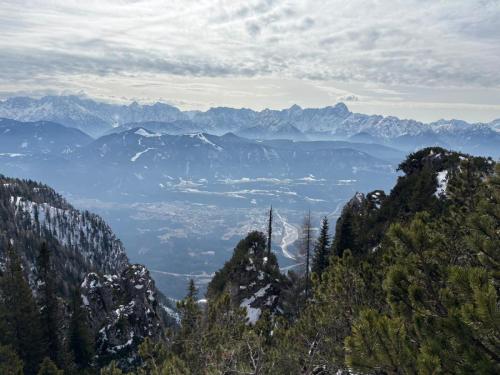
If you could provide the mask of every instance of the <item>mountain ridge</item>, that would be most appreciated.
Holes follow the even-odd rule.
[[[29,180],[16,179],[0,176],[0,215],[2,219],[0,226],[0,277],[11,260],[9,248],[13,248],[18,255],[34,298],[40,299],[40,251],[45,245],[50,254],[50,268],[53,273],[58,307],[62,312],[56,321],[60,331],[68,334],[71,318],[70,301],[75,291],[79,292],[78,302],[84,312],[81,323],[86,325],[91,335],[91,343],[95,348],[95,360],[101,364],[117,358],[125,368],[136,360],[138,347],[145,337],[161,339],[166,325],[173,323],[173,318],[169,318],[165,304],[169,303],[157,289],[145,266],[130,263],[122,244],[105,221],[99,216],[86,211],[77,210],[49,186]]]
[[[485,141],[494,140],[495,145],[488,145],[488,150],[493,149],[500,143],[499,119],[486,123],[470,123],[460,120],[440,120],[428,123],[392,116],[370,115],[351,112],[342,101],[334,105],[321,108],[302,108],[296,105],[280,110],[265,109],[260,111],[244,108],[214,107],[204,111],[182,111],[171,105],[159,102],[152,104],[141,104],[134,102],[128,105],[110,104],[76,96],[47,96],[40,99],[25,97],[13,97],[0,102],[0,116],[25,121],[49,120],[79,129],[95,137],[111,132],[116,128],[123,129],[146,123],[157,130],[177,134],[188,131],[202,131],[219,135],[230,132],[255,138],[324,139],[347,139],[361,133],[371,134],[375,141],[397,145],[397,137],[414,136],[428,133],[434,136],[433,144],[412,144],[411,152],[421,146],[439,146],[456,148],[465,147],[464,152],[478,152],[474,141],[470,141],[467,137],[475,137]]]

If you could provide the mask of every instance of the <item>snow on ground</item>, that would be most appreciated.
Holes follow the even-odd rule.
[[[203,143],[205,143],[212,146],[213,147],[217,150],[220,151],[222,151],[222,147],[219,146],[207,139],[203,133],[195,133],[193,134],[189,134],[187,135],[191,138],[195,138],[199,140]]]
[[[153,148],[147,148],[146,150],[138,152],[130,159],[131,162],[135,162],[141,155],[151,150],[153,150]]]
[[[254,294],[255,297],[260,298],[264,296],[266,292],[271,286],[271,284],[267,284],[266,286],[262,288]]]
[[[20,157],[24,156],[24,154],[18,153],[0,153],[0,156],[10,157],[12,158],[16,157]]]
[[[246,310],[248,322],[250,324],[255,324],[260,317],[262,312],[260,308],[255,308],[250,305],[255,302],[256,299],[264,297],[267,291],[271,286],[271,284],[267,284],[267,285],[259,290],[250,297],[246,298],[241,302],[240,307],[245,308]]]
[[[434,196],[438,197],[445,196],[448,182],[448,172],[449,171],[446,170],[438,172],[437,177],[437,188],[435,194],[434,192]]]
[[[149,132],[142,128],[140,128],[134,133],[136,134],[145,137],[159,137],[162,135],[155,133]]]
[[[309,182],[323,182],[327,180],[321,178],[319,179],[315,179],[317,178],[313,175],[311,174],[308,176],[304,177],[298,180]]]
[[[117,262],[117,267],[123,265],[124,251],[122,244],[115,240],[110,228],[103,223],[102,219],[97,216],[92,216],[85,215],[79,211],[70,209],[63,209],[54,207],[47,203],[38,203],[30,201],[19,196],[15,197],[11,196],[10,201],[15,207],[16,215],[25,215],[34,224],[39,225],[39,229],[46,228],[59,241],[61,245],[73,247],[78,246],[79,243],[88,245],[84,247],[79,246],[79,251],[91,264],[104,256],[107,263],[113,262]],[[100,227],[96,231],[96,226]]]
[[[260,317],[262,312],[260,308],[255,308],[250,305],[255,301],[255,296],[252,296],[252,297],[244,299],[239,306],[246,309],[248,322],[251,324],[255,324]]]

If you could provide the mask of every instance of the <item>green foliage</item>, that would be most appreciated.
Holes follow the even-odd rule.
[[[140,346],[139,349],[139,356],[141,357],[143,365],[141,367],[138,374],[158,375],[162,375],[163,373],[161,370],[165,361],[167,361],[169,354],[167,349],[164,343],[157,343],[153,342],[150,338],[146,338]]]
[[[363,374],[491,374],[500,373],[500,176],[500,167],[490,160],[449,152],[440,148],[427,148],[411,155],[399,166],[404,173],[389,196],[377,191],[355,197],[344,209],[336,227],[335,238],[330,248],[327,219],[323,221],[320,235],[315,244],[312,279],[290,271],[286,278],[280,274],[275,254],[268,254],[268,238],[259,232],[252,232],[236,246],[233,256],[215,276],[207,288],[207,305],[198,304],[196,285],[190,281],[186,297],[177,303],[182,325],[170,334],[167,342],[145,339],[139,350],[141,366],[134,372],[141,375],[234,374],[302,374],[331,375],[344,371]],[[16,251],[9,249],[5,271],[0,280],[0,345],[0,357],[0,372],[21,373],[24,359],[27,374],[35,374],[41,358],[40,347],[40,318]],[[68,339],[80,371],[91,371],[91,341],[86,331],[86,318],[77,292]],[[259,321],[249,325],[240,298],[249,286],[259,280],[275,288],[272,295],[280,298],[279,309],[263,309]],[[446,196],[436,197],[437,172],[447,171],[448,185]],[[43,278],[40,301],[44,315],[50,302],[45,290],[50,289],[51,280]],[[118,375],[124,373],[113,362],[99,371],[103,375]],[[42,365],[44,374],[61,373],[47,358]],[[42,258],[38,269],[49,269],[51,263]],[[259,284],[245,299],[261,289]],[[305,294],[311,280],[312,288],[310,295]]]
[[[0,288],[2,304],[6,307],[0,310],[1,313],[0,320],[3,321],[4,331],[4,335],[0,338],[0,342],[11,346],[21,358],[25,364],[25,372],[28,374],[35,374],[44,353],[43,340],[40,317],[37,307],[30,288],[24,274],[20,258],[12,246],[8,246],[7,249],[5,271],[0,279]]]
[[[73,355],[76,366],[80,369],[84,369],[89,367],[91,363],[94,354],[93,341],[87,322],[87,315],[80,304],[82,304],[80,290],[76,289],[73,296],[72,303],[72,313],[69,332],[69,341],[70,349]]]
[[[328,221],[327,217],[323,217],[322,223],[319,236],[315,243],[313,260],[312,263],[312,272],[313,272],[320,276],[327,267],[328,263],[330,246],[329,227]]]
[[[278,331],[279,340],[276,349],[273,354],[277,373],[293,373],[300,367],[308,373],[313,373],[314,369],[320,368],[324,369],[326,373],[335,372],[342,367],[344,358],[344,340],[350,333],[350,328],[358,311],[364,303],[365,299],[364,292],[365,288],[364,283],[360,275],[360,270],[348,249],[342,258],[336,257],[331,258],[331,264],[325,271],[321,280],[316,280],[315,293],[311,302],[303,312],[297,322],[283,332]]]
[[[193,374],[189,370],[188,366],[179,358],[175,356],[171,356],[162,364],[160,370],[160,374],[165,375],[186,375]]]
[[[379,369],[390,374],[408,374],[417,373],[414,365],[415,361],[413,349],[411,345],[411,341],[407,334],[403,320],[397,318],[391,319],[372,310],[364,310],[361,314],[352,328],[352,335],[346,338],[347,362],[348,366],[364,371],[372,369]]]
[[[420,214],[406,227],[394,224],[389,233],[391,245],[385,258],[386,265],[386,276],[383,284],[390,310],[384,314],[368,311],[362,314],[353,327],[353,334],[345,341],[349,354],[347,358],[348,365],[361,369],[379,368],[389,373],[482,373],[487,374],[497,372],[500,360],[497,350],[500,344],[500,314],[497,293],[492,276],[488,271],[468,264],[455,265],[455,253],[443,251],[448,240],[439,229],[441,223],[431,221],[428,215]]]
[[[0,374],[23,375],[23,362],[16,353],[10,346],[6,346],[0,345]]]
[[[214,298],[224,293],[227,286],[227,282],[231,280],[231,276],[240,274],[245,268],[250,249],[254,254],[256,259],[262,261],[266,253],[266,237],[261,232],[255,231],[250,233],[238,243],[234,250],[232,258],[226,262],[221,270],[217,271],[208,286],[207,297]],[[269,268],[277,264],[274,254],[270,254],[267,263]]]
[[[58,369],[58,368],[54,362],[47,357],[45,357],[42,363],[41,362],[40,368],[37,374],[38,375],[62,375],[64,374],[63,370]]]
[[[50,359],[57,362],[60,366],[64,365],[65,357],[63,346],[59,334],[59,324],[61,320],[59,312],[59,306],[56,294],[55,272],[52,266],[51,253],[45,241],[41,246],[37,261],[37,279],[39,299],[39,307],[41,314],[41,318],[44,340],[46,341],[47,353]]]
[[[478,159],[469,159],[438,150],[426,151],[416,156],[427,160],[414,160],[403,167],[407,175],[399,179],[397,186],[378,211],[371,210],[367,200],[360,199],[345,208],[336,228],[336,241],[333,246],[337,254],[344,254],[343,258],[332,258],[330,266],[316,282],[314,298],[295,323],[280,328],[276,333],[278,343],[271,356],[277,373],[316,373],[334,373],[339,369],[351,368],[354,372],[369,373],[408,374],[469,373],[491,374],[500,371],[499,292],[499,237],[500,231],[498,166],[496,174],[488,175],[491,165]],[[436,178],[435,170],[450,169],[449,198],[435,199]],[[379,244],[372,253],[367,251],[377,237]],[[357,247],[352,257],[347,249],[348,245]]]
[[[347,249],[359,249],[357,233],[360,232],[358,228],[358,224],[355,215],[346,207],[342,213],[342,216],[338,220],[336,226],[336,234],[332,246],[332,254],[338,256],[342,256],[344,251]]]
[[[122,375],[124,374],[120,368],[119,368],[117,363],[114,361],[113,360],[110,364],[102,368],[101,369],[99,373],[101,375]]]
[[[203,365],[199,358],[201,349],[202,331],[202,313],[197,301],[197,291],[193,280],[191,279],[189,283],[187,296],[182,300],[178,302],[177,307],[179,313],[182,320],[181,326],[175,337],[175,342],[172,349],[179,356],[174,359],[171,358],[169,366],[172,367],[179,364],[179,371],[184,371],[185,363],[189,366],[185,370],[193,373],[197,373],[202,370]]]

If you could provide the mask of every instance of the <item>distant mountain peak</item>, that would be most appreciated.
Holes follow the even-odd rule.
[[[292,112],[298,111],[302,111],[302,107],[296,104],[293,104],[289,109],[289,111],[294,111]]]
[[[350,112],[348,108],[343,102],[338,102],[334,107],[335,110],[341,112],[345,113],[349,113]]]
[[[500,141],[500,119],[488,123],[470,123],[455,119],[441,120],[431,123],[425,123],[409,119],[402,119],[392,116],[370,115],[351,112],[345,103],[341,102],[322,108],[303,108],[295,103],[288,108],[278,110],[266,109],[259,111],[243,108],[217,107],[204,111],[190,111],[184,112],[172,105],[161,102],[146,104],[135,102],[120,105],[97,101],[81,96],[46,96],[41,99],[25,98],[11,98],[0,102],[0,116],[24,122],[37,121],[49,121],[58,123],[68,127],[77,128],[95,138],[111,133],[141,127],[153,133],[179,135],[196,132],[218,135],[230,132],[242,137],[254,139],[337,140],[347,140],[360,133],[359,140],[393,145],[400,149],[411,151],[430,145],[439,145],[485,155],[497,155]]]

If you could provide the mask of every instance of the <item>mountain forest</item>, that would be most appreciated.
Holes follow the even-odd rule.
[[[231,257],[213,277],[202,296],[193,280],[187,284],[185,298],[174,302],[158,291],[146,267],[130,263],[120,241],[98,215],[76,209],[50,187],[33,181],[0,176],[0,374],[99,374],[103,375],[134,374],[316,374],[496,374],[500,373],[500,166],[491,159],[430,147],[410,154],[399,166],[400,175],[392,191],[358,192],[344,207],[336,224],[324,218],[318,231],[311,227],[311,212],[305,212],[300,239],[300,258],[296,267],[281,270],[272,245],[273,211],[261,213],[268,218],[268,232],[252,231],[237,243]]]

